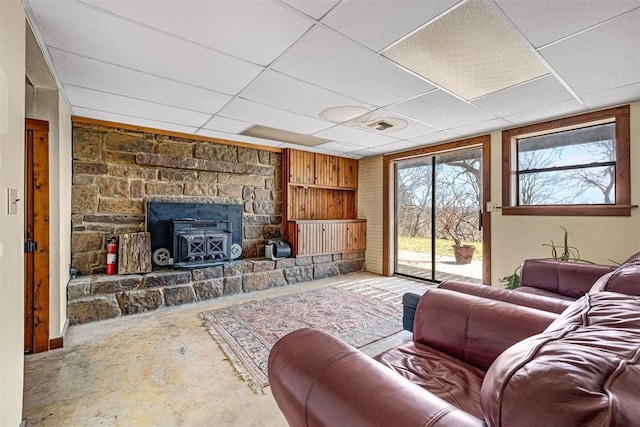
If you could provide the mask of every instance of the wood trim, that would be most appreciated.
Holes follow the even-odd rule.
[[[54,338],[49,340],[49,350],[53,350],[61,348],[65,347],[64,346],[64,339],[65,339],[69,324],[69,319],[66,319],[66,320],[63,327],[62,332],[60,337]]]
[[[391,187],[394,178],[391,173],[391,169],[395,161],[421,156],[480,146],[483,152],[483,195],[482,199],[483,239],[483,262],[482,281],[486,284],[491,284],[491,215],[486,210],[486,204],[491,198],[491,138],[489,134],[474,137],[391,154],[383,156],[383,265],[382,274],[386,276],[393,275],[390,261],[391,247],[391,218],[392,214]]]
[[[505,215],[528,215],[551,216],[631,216],[631,209],[638,206],[624,205],[565,205],[563,206],[502,206],[502,213]]]
[[[37,251],[33,254],[34,312],[34,341],[33,352],[37,353],[49,350],[49,185],[48,122],[26,118],[25,123],[25,129],[33,132],[33,238],[37,243]]]
[[[483,145],[485,139],[491,137],[488,135],[482,135],[476,137],[468,138],[429,146],[395,153],[383,156],[385,161],[391,161],[402,160],[414,157],[436,153],[441,153],[454,150],[468,148],[475,145]]]
[[[383,262],[382,269],[382,274],[385,276],[392,276],[393,272],[390,265],[390,220],[392,213],[392,205],[390,202],[390,184],[391,186],[390,169],[392,166],[392,160],[386,156],[383,159],[383,215],[382,258]]]
[[[508,129],[502,132],[502,215],[578,216],[631,216],[631,209],[630,148],[630,105],[617,107],[539,123]],[[542,133],[546,131],[559,130],[605,119],[615,118],[616,128],[616,205],[570,205],[536,206],[514,206],[517,195],[514,179],[515,172],[512,166],[515,162],[515,146],[517,137],[526,134]]]
[[[290,186],[300,187],[311,188],[320,188],[329,190],[350,191],[354,192],[358,190],[357,188],[353,187],[328,186],[315,184],[290,183],[287,184]]]
[[[482,231],[483,245],[483,263],[482,280],[484,284],[491,285],[491,213],[487,211],[487,204],[491,199],[491,136],[487,135],[482,145],[482,158],[483,162],[482,169],[483,182],[482,201],[482,217],[483,227]]]
[[[24,170],[24,229],[25,243],[33,240],[33,169],[33,144],[34,132],[30,129],[25,129]],[[34,297],[33,286],[34,280],[33,275],[34,271],[33,266],[34,253],[25,251],[24,256],[24,353],[32,353],[34,349]]]
[[[303,224],[326,223],[356,223],[367,222],[367,219],[349,219],[327,220],[298,220],[293,219],[288,221],[290,222]]]
[[[72,116],[72,125],[88,125],[123,129],[138,132],[150,133],[173,137],[189,139],[206,142],[211,142],[221,144],[247,148],[252,148],[279,153],[284,152],[282,148],[230,140],[185,133],[158,129],[102,120],[86,118],[77,116]]]

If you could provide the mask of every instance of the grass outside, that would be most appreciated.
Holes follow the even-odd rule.
[[[398,236],[398,249],[425,253],[431,253],[431,239],[420,237]],[[436,254],[440,255],[454,257],[452,245],[454,245],[454,241],[446,239],[436,239],[435,245],[436,249]],[[464,244],[472,245],[476,247],[473,257],[474,260],[482,260],[482,242],[461,242]]]

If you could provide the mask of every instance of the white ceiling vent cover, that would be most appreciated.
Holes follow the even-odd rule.
[[[405,120],[397,118],[392,118],[384,117],[382,118],[377,118],[373,120],[363,121],[354,124],[364,128],[371,131],[389,133],[405,128],[409,124]]]

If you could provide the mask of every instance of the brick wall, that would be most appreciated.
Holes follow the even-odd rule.
[[[281,153],[167,136],[92,125],[74,124],[73,137],[72,234],[72,266],[82,274],[104,273],[106,260],[105,241],[109,236],[131,232],[144,231],[144,205],[147,200],[174,202],[220,203],[244,205],[243,226],[243,257],[250,258],[264,255],[264,239],[279,236],[282,221],[281,210]]]
[[[383,167],[383,156],[376,156],[362,159],[359,162],[359,175],[358,180],[359,184],[358,195],[358,218],[367,218],[367,247],[365,257],[366,270],[376,273],[382,274],[382,265],[383,255],[382,251],[383,205],[382,201],[383,185],[383,179],[382,175]]]

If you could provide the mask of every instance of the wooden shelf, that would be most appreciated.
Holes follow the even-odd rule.
[[[291,183],[291,182],[287,184],[289,186],[307,188],[318,188],[335,190],[348,191],[357,191],[357,187],[340,187],[328,186],[313,184],[309,184]]]

